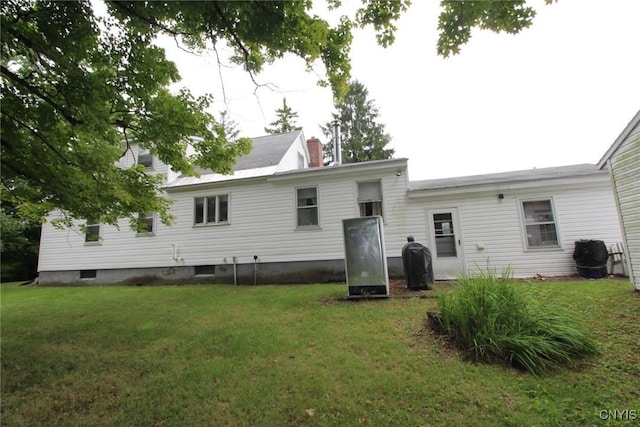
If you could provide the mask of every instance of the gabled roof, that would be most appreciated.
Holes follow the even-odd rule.
[[[278,165],[292,144],[299,136],[303,132],[299,130],[296,131],[253,138],[252,139],[252,150],[249,154],[238,159],[234,167],[234,171],[274,166]]]
[[[541,168],[490,174],[458,177],[417,181],[410,182],[410,191],[432,190],[439,189],[462,187],[478,186],[490,184],[499,184],[542,180],[564,178],[593,175],[606,174],[606,171],[601,171],[596,165],[590,164],[581,164],[568,166]]]
[[[213,172],[209,169],[204,169],[196,170],[200,173],[200,177],[182,175],[168,184],[165,188],[177,187],[247,178],[270,175],[276,172],[280,163],[285,155],[294,143],[302,134],[301,130],[252,138],[252,151],[248,154],[237,159],[233,169],[233,173],[228,175]]]
[[[633,130],[640,122],[640,110],[639,110],[617,138],[598,163],[598,168],[603,168],[606,163],[609,159],[617,150],[620,146],[626,139]]]

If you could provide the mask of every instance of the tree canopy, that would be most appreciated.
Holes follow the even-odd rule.
[[[164,50],[153,44],[159,35],[168,35],[187,48],[195,50],[226,45],[233,51],[232,59],[254,77],[266,65],[290,53],[302,58],[310,69],[316,62],[323,65],[320,84],[331,87],[336,100],[341,100],[347,92],[350,75],[349,49],[355,27],[373,26],[379,45],[386,46],[394,41],[395,23],[408,8],[409,0],[368,0],[351,16],[343,16],[335,26],[311,12],[312,1],[224,1],[178,2],[105,1],[107,12],[98,14],[92,9],[97,2],[80,1],[8,0],[0,2],[1,132],[2,198],[15,205],[20,215],[39,220],[56,207],[65,213],[62,222],[70,225],[73,219],[99,218],[102,223],[116,224],[120,218],[129,218],[134,226],[139,212],[158,212],[164,223],[171,223],[168,200],[162,196],[162,178],[147,174],[142,166],[121,169],[115,165],[135,142],[179,173],[194,174],[198,166],[223,173],[231,172],[235,159],[250,150],[250,140],[242,138],[230,142],[223,126],[207,111],[213,99],[209,96],[195,97],[186,88],[174,93],[168,87],[180,79],[175,64],[166,59]],[[455,2],[442,2],[440,54],[447,56],[468,40],[467,29],[475,26],[514,33],[527,26],[533,15],[523,2]],[[329,9],[340,6],[340,0],[328,0]],[[187,146],[195,147],[195,154],[187,155]]]
[[[343,100],[335,106],[337,113],[333,113],[333,121],[337,120],[340,125],[340,135],[342,159],[342,163],[354,163],[375,160],[382,160],[391,158],[396,150],[384,148],[391,142],[391,137],[385,130],[385,126],[379,122],[379,112],[373,100],[368,99],[368,91],[363,84],[356,80],[349,84],[349,90]],[[334,148],[332,121],[321,127],[325,136],[329,137],[330,141],[324,145],[324,151],[325,157],[332,157]]]
[[[437,43],[437,53],[445,57],[460,53],[460,48],[470,40],[472,29],[476,27],[481,29],[490,30],[497,33],[504,32],[515,34],[531,25],[537,12],[531,7],[526,5],[526,0],[490,0],[486,1],[476,0],[446,0],[441,2],[442,9],[438,21],[439,37]],[[551,4],[555,0],[545,0],[545,4]]]
[[[297,119],[298,113],[292,110],[290,106],[288,106],[286,102],[286,98],[283,98],[283,104],[281,108],[276,109],[276,119],[269,125],[272,127],[264,127],[265,132],[270,134],[283,133],[302,129],[296,125],[295,120]]]
[[[0,280],[3,282],[20,280],[35,277],[37,270],[38,254],[41,226],[39,222],[24,220],[16,215],[15,207],[8,203],[2,203],[0,210],[0,257],[2,260],[2,267],[0,270]]]

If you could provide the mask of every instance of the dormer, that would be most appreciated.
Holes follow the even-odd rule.
[[[177,178],[179,174],[174,172],[170,167],[162,162],[155,156],[151,154],[149,150],[142,147],[135,143],[130,143],[124,155],[118,162],[118,167],[123,168],[128,168],[136,165],[140,165],[144,166],[147,172],[152,175],[157,175],[161,174],[165,175],[165,183],[169,183]]]

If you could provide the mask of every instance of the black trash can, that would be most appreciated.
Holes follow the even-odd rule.
[[[405,282],[407,288],[411,290],[420,290],[431,289],[431,285],[434,281],[431,252],[427,247],[419,243],[415,242],[409,237],[409,242],[402,248],[402,254]]]
[[[609,256],[608,251],[604,242],[600,240],[581,240],[575,242],[573,257],[575,261],[578,275],[584,278],[593,279],[599,279],[607,276],[607,263]]]

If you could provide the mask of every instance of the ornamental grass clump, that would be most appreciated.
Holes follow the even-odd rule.
[[[567,310],[542,304],[535,300],[523,285],[512,282],[509,270],[500,279],[493,274],[483,273],[473,276],[462,277],[458,279],[459,288],[436,296],[440,312],[436,317],[435,326],[473,359],[485,361],[504,360],[514,366],[538,375],[548,368],[554,367],[564,363],[571,363],[583,357],[597,353],[597,346],[581,329],[574,315]]]

